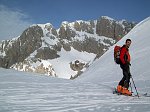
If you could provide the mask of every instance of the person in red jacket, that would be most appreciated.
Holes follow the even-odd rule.
[[[127,39],[125,43],[126,44],[121,47],[120,56],[120,62],[121,60],[120,66],[123,72],[123,77],[119,83],[117,87],[117,91],[123,94],[129,95],[133,95],[132,94],[128,89],[129,87],[130,77],[131,77],[130,70],[130,64],[131,66],[130,62],[131,58],[130,57],[129,48],[131,44],[131,39]]]

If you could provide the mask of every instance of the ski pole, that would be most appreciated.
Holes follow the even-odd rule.
[[[131,83],[130,81],[129,85],[130,83],[131,93],[133,93]]]
[[[136,91],[138,97],[139,99],[139,95],[134,82],[132,75],[131,77],[132,81]]]

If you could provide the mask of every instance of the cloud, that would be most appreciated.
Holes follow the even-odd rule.
[[[32,24],[31,20],[27,15],[23,13],[19,10],[13,10],[3,5],[0,5],[0,40],[4,40],[11,39],[20,35],[21,35],[22,32],[28,27]]]

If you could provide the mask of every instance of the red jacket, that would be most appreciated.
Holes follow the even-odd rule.
[[[130,64],[130,56],[128,48],[125,47],[125,44],[121,49],[120,55],[120,59],[122,63],[122,64],[126,64],[128,61]]]

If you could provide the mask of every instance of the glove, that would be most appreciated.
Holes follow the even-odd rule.
[[[127,65],[131,66],[130,62],[126,62]]]
[[[131,66],[130,62],[129,65],[130,66]]]

